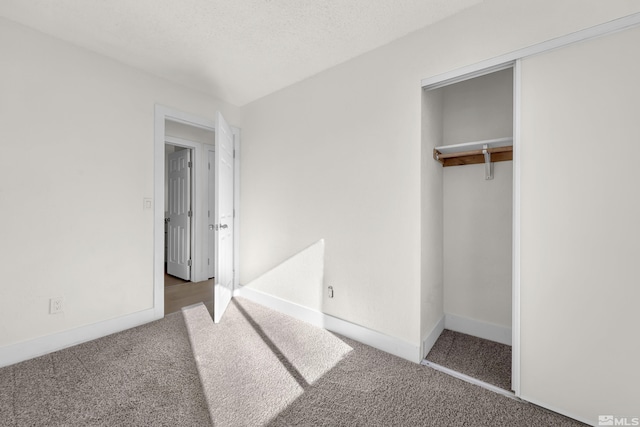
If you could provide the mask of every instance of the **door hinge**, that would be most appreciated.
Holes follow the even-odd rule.
[[[233,218],[237,217],[236,216],[236,213],[234,208],[233,213]]]
[[[236,156],[236,151],[234,148],[233,153],[233,158],[237,157]]]
[[[190,160],[188,163],[188,167],[191,168],[192,167],[192,163]]]
[[[211,169],[210,166],[210,161],[208,164],[208,169],[210,170]]]
[[[210,217],[210,210],[208,210],[208,215],[206,216]]]
[[[207,264],[210,265],[210,260],[208,257],[207,262]]]
[[[190,209],[187,213],[188,217],[191,217],[192,216],[192,212]]]
[[[190,258],[187,262],[187,264],[190,268],[192,265],[192,261]]]

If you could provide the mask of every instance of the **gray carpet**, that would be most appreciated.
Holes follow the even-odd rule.
[[[206,403],[189,343],[183,317],[179,312],[155,322],[4,368],[0,368],[0,425],[5,426],[211,426]]]
[[[436,342],[426,358],[427,360],[478,379],[506,390],[511,390],[511,372],[512,354],[510,346],[445,329]]]
[[[427,367],[415,364],[268,309],[241,298],[234,298],[220,325],[213,324],[204,306],[195,306],[183,309],[214,426],[221,426],[439,426],[577,426],[581,423],[532,405],[511,399],[459,380]]]

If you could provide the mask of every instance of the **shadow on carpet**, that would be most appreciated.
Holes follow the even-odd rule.
[[[234,298],[221,322],[214,325],[204,306],[193,306],[183,310],[213,422],[217,426],[288,426],[292,425],[369,426],[398,425],[405,426],[577,426],[583,424],[533,405],[502,396],[421,365],[413,363],[266,308],[241,298]]]

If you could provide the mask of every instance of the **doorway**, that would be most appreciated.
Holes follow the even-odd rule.
[[[514,182],[513,149],[515,132],[516,90],[514,64],[508,64],[498,69],[458,79],[454,82],[427,87],[424,93],[425,100],[426,146],[433,159],[425,159],[427,169],[437,172],[442,184],[439,201],[429,200],[440,205],[442,222],[442,302],[444,330],[426,356],[425,364],[452,374],[460,374],[509,393],[516,388],[512,381],[514,363],[518,357],[512,347],[516,321],[514,298],[514,201],[516,193]]]
[[[177,145],[165,144],[165,274],[186,282],[191,281],[192,249],[191,245],[193,229],[191,222],[192,216],[192,200],[193,196],[192,187],[192,150],[187,147]]]
[[[187,147],[186,144],[195,145],[199,143],[193,139],[205,140],[203,142],[213,141],[214,135],[202,134],[190,135],[175,124],[167,126],[167,133],[180,134],[191,138],[180,140],[175,137],[166,136],[166,140],[179,144],[165,143],[165,258],[164,283],[164,310],[165,314],[173,313],[186,306],[202,302],[209,311],[213,312],[213,275],[202,281],[191,280],[192,254],[194,250],[192,244],[195,228],[192,224],[194,202],[196,194],[193,190],[192,160],[194,159],[194,148]],[[209,199],[213,198],[213,194],[208,194]],[[207,203],[214,203],[211,199]]]
[[[215,121],[156,105],[155,113],[154,236],[154,311],[158,317],[187,305],[202,302],[207,306],[215,321],[219,321],[231,298],[237,281],[237,250],[238,190],[237,179],[239,159],[235,155],[239,142],[239,130],[228,125],[219,113]],[[178,226],[172,227],[175,212],[171,212],[171,198],[168,185],[180,186],[190,181],[191,187],[174,196],[178,199],[183,222]],[[172,176],[173,171],[166,169],[166,163],[173,158],[191,167],[178,178]],[[169,273],[169,277],[178,277],[180,281],[165,287],[165,273]],[[171,265],[177,258],[180,269],[170,269]],[[217,172],[224,169],[225,173],[222,180],[217,177]],[[217,147],[223,147],[219,151],[225,155],[217,156]],[[173,232],[177,237],[173,239],[168,237]],[[167,235],[165,249],[165,222]],[[178,295],[169,295],[169,289]],[[171,258],[172,253],[180,256]]]

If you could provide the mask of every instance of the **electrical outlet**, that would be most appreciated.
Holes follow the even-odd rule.
[[[329,298],[333,298],[334,297],[334,293],[333,288],[334,287],[330,286],[328,288],[328,296]]]
[[[55,297],[50,299],[50,314],[55,314],[62,313],[63,311],[63,297]]]

